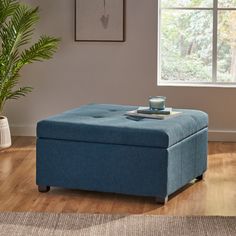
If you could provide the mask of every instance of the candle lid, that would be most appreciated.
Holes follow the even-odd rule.
[[[166,97],[162,96],[151,96],[150,95],[149,100],[154,99],[161,99],[166,100]]]

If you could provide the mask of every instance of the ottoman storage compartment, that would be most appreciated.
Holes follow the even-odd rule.
[[[125,112],[136,109],[138,107],[101,104],[91,104],[49,118],[39,122],[37,126],[37,171],[36,180],[39,190],[49,190],[49,186],[54,186],[67,188],[147,196],[154,196],[166,201],[168,196],[195,178],[200,178],[207,169],[207,151],[208,117],[206,113],[194,110],[179,110],[183,113],[177,117],[166,120],[143,119],[138,121],[131,120],[124,116]]]

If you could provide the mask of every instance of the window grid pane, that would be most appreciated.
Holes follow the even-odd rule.
[[[202,4],[194,5],[197,9],[192,8],[187,10],[179,8],[174,10],[173,7],[192,7],[191,0],[187,1],[173,0],[174,1],[162,0],[162,6],[166,7],[171,2],[170,9],[161,9],[160,23],[161,29],[160,28],[159,62],[160,64],[159,79],[162,83],[166,83],[170,82],[175,83],[227,83],[227,84],[236,83],[236,26],[232,23],[236,21],[236,10],[232,9],[219,9],[219,7],[224,8],[229,6],[236,7],[236,0],[214,0],[214,4],[212,9],[199,9],[199,7],[207,7],[201,3],[206,2],[208,8],[211,1],[194,1]],[[185,2],[186,6],[182,4]]]
[[[211,82],[212,74],[212,21],[212,10],[205,11],[193,10],[162,10],[161,17],[161,33],[160,37],[161,41],[161,80],[164,81],[187,82]]]
[[[188,7],[192,8],[197,7],[213,7],[213,0],[162,0],[161,3],[161,7]]]
[[[218,0],[218,7],[227,8],[235,8],[236,6],[236,0]]]
[[[219,11],[218,14],[218,42],[217,71],[217,81],[222,82],[236,82],[236,24],[235,26],[236,18],[236,11],[227,11],[223,10],[225,11]]]

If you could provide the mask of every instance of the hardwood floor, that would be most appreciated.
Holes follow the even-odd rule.
[[[156,204],[153,198],[137,197],[114,194],[110,194],[52,188],[49,193],[39,193],[35,184],[35,138],[27,137],[13,137],[13,147],[0,151],[0,211],[35,211],[58,212],[108,213],[141,214],[181,215],[236,215],[236,143],[218,143],[214,142],[209,144],[209,168],[205,176],[205,180],[190,184],[183,190],[171,197],[168,203],[164,206]]]

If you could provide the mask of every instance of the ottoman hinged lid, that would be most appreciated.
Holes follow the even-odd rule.
[[[208,115],[202,111],[194,110],[177,110],[183,112],[180,116],[165,120],[147,119],[136,121],[128,119],[124,114],[128,111],[136,109],[138,108],[134,106],[128,106],[104,104],[91,104],[59,114],[38,122],[37,127],[37,138],[54,139],[87,142],[104,143],[122,145],[143,146],[152,147],[167,148],[196,133],[199,131],[208,127]]]

